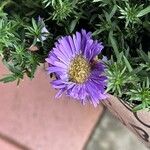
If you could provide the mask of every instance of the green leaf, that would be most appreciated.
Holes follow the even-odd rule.
[[[140,67],[133,69],[131,73],[132,75],[137,74],[142,71],[143,67],[140,66]]]
[[[114,5],[114,6],[110,14],[109,15],[109,19],[111,19],[113,17],[117,10],[117,5]]]
[[[150,6],[147,7],[139,12],[137,15],[137,17],[141,17],[149,13],[150,13]]]
[[[7,76],[1,79],[0,78],[0,82],[6,83],[11,82],[16,80],[18,78],[13,74],[9,75],[7,75]]]
[[[10,64],[4,60],[3,61],[4,65],[13,73],[18,74],[22,73],[19,71],[21,71],[20,68],[16,67],[12,64]]]
[[[58,0],[61,7],[63,6],[63,4],[62,0]]]
[[[32,24],[34,29],[37,30],[38,27],[37,26],[36,22],[34,18],[32,18]],[[31,27],[31,29],[32,29],[32,28]]]
[[[41,2],[44,4],[45,4],[45,8],[49,6],[51,4],[51,0],[45,0]],[[53,1],[54,0],[52,0],[52,1]]]
[[[150,64],[150,58],[149,57],[144,51],[140,50],[138,51],[141,56],[145,62],[149,62]]]
[[[70,28],[69,29],[71,34],[73,32],[76,26],[76,24],[77,24],[79,19],[78,18],[74,20],[73,20],[70,25]]]
[[[93,0],[93,2],[99,2],[103,0],[101,0]]]
[[[141,104],[133,108],[133,112],[136,112],[142,109],[143,109],[143,105]]]
[[[117,59],[119,59],[119,51],[117,45],[118,45],[114,37],[113,36],[113,31],[110,31],[109,34],[109,38],[115,53]]]
[[[123,58],[127,68],[128,68],[129,72],[132,72],[133,70],[129,62],[125,56],[123,56]]]

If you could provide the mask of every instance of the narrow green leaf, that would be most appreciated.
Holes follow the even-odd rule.
[[[99,2],[103,0],[101,0],[93,0],[93,2]]]
[[[141,17],[149,13],[150,13],[150,6],[147,7],[139,12],[137,15],[137,17]]]
[[[129,72],[132,72],[133,70],[129,62],[125,56],[123,56],[123,58],[127,68],[128,68]]]
[[[146,84],[146,88],[149,88],[150,86],[150,82],[148,77],[147,76]]]
[[[1,79],[0,78],[0,82],[6,83],[14,81],[17,79],[15,75],[14,74],[10,74],[12,75],[9,75]]]
[[[32,17],[32,24],[35,30],[37,30],[37,27],[36,22]]]
[[[70,28],[69,29],[71,34],[73,32],[75,28],[77,23],[78,23],[78,19],[76,19],[72,21],[70,25]]]
[[[150,64],[150,60],[148,56],[144,51],[140,50],[138,51],[141,56],[145,62],[149,62]]]
[[[141,104],[133,108],[133,112],[136,112],[142,109],[143,109],[143,105]]]
[[[113,31],[110,31],[109,34],[109,38],[115,53],[117,59],[119,59],[119,51],[117,45],[117,43],[114,37],[113,36]]]
[[[114,5],[114,6],[110,14],[109,15],[109,19],[111,19],[114,15],[115,14],[117,9],[117,5]]]
[[[56,0],[52,0],[52,6],[54,7],[56,2],[54,1]]]
[[[62,0],[58,0],[61,7],[62,7],[63,3]]]

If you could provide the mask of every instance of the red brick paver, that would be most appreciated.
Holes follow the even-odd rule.
[[[49,83],[49,78],[42,67],[40,67],[37,73],[35,78],[31,82],[29,79],[25,79],[21,83],[19,87],[16,87],[16,84],[4,84],[0,83],[0,139],[10,142],[10,140],[7,141],[7,138],[2,139],[1,135],[3,135],[9,139],[12,139],[12,143],[17,146],[21,149],[42,150],[82,150],[84,145],[88,138],[103,109],[102,105],[96,108],[89,105],[83,106],[74,100],[64,96],[59,100],[55,100],[54,96],[56,92],[53,88],[52,90]],[[2,65],[0,63],[0,78],[4,74],[4,70]],[[7,150],[7,149],[3,149],[4,144],[3,141],[0,141],[0,150]],[[14,150],[12,145],[12,149],[9,150]]]
[[[14,145],[9,142],[6,141],[8,140],[2,140],[0,137],[0,149],[3,150],[20,150],[20,148],[19,148],[15,145]]]

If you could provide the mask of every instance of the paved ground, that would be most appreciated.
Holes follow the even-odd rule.
[[[86,150],[148,150],[144,145],[140,143],[133,133],[129,132],[129,130],[127,129],[115,118],[107,111],[104,115],[102,119],[95,130],[87,146]]]
[[[31,81],[28,79],[24,79],[20,86],[21,87],[16,87],[16,84],[0,84],[0,140],[0,150],[56,150],[82,150],[83,145],[90,133],[93,128],[93,126],[99,117],[101,110],[93,109],[93,107],[87,105],[84,107],[75,101],[72,101],[66,97],[62,97],[59,101],[53,100],[56,91],[54,89],[50,90],[49,83],[49,78],[41,66],[38,71],[35,79]],[[143,145],[138,142],[136,138],[115,119],[107,112],[103,117],[101,121],[98,125],[86,149],[87,150],[146,150]],[[0,77],[4,74],[3,66],[4,65],[0,64]]]

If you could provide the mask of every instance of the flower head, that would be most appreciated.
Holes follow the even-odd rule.
[[[47,29],[45,24],[42,18],[39,16],[38,19],[38,23],[42,25],[41,34],[40,40],[38,37],[37,40],[38,42],[42,41],[42,42],[46,40],[48,36],[49,32]]]
[[[106,98],[106,94],[104,93],[106,84],[106,80],[107,78],[103,75],[104,69],[105,68],[104,64],[100,61],[95,60],[95,57],[101,52],[103,48],[102,43],[98,43],[97,39],[94,41],[91,36],[91,33],[81,29],[81,33],[77,32],[76,33],[75,35],[71,36],[66,36],[61,38],[55,43],[55,47],[50,52],[48,58],[45,60],[49,63],[48,72],[49,73],[54,73],[56,77],[56,79],[51,82],[54,88],[59,89],[59,91],[56,96],[56,97],[60,97],[64,91],[66,94],[80,101],[84,104],[88,101],[96,106],[98,105],[101,100]]]

